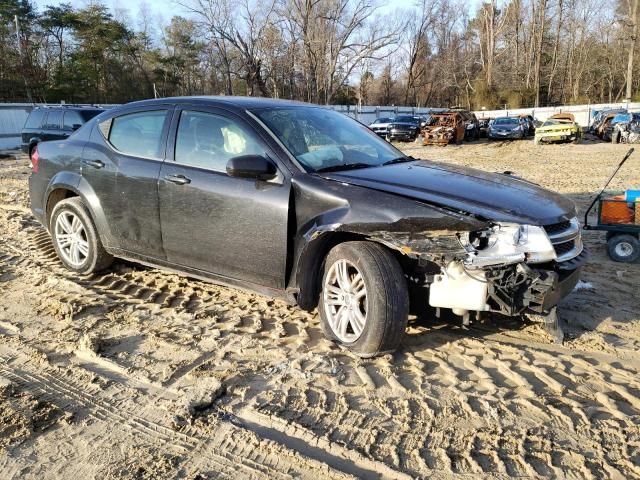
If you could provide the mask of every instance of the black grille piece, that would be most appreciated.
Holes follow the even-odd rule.
[[[554,248],[556,252],[557,256],[561,256],[569,252],[574,249],[575,245],[575,241],[571,239],[571,241],[564,242],[562,243],[554,244]]]
[[[571,221],[566,221],[558,223],[544,226],[545,231],[549,234],[552,234],[561,232],[568,229],[571,225]]]

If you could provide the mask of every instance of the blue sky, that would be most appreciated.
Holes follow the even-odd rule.
[[[135,21],[140,5],[145,4],[156,19],[156,24],[166,24],[173,15],[182,15],[187,16],[187,12],[178,3],[173,0],[145,0],[133,2],[126,0],[104,0],[101,2],[111,7],[114,12],[118,11],[127,10],[130,17]],[[416,4],[416,0],[394,0],[385,2],[380,2],[382,12],[391,12],[397,9],[409,9]],[[70,3],[75,7],[82,7],[90,3],[90,0],[34,0],[40,11],[47,5],[58,5],[62,3]],[[468,11],[475,11],[481,0],[466,0],[466,4]]]

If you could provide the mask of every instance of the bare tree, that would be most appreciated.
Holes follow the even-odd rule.
[[[373,16],[378,9],[366,0],[357,0],[353,2],[346,0],[285,0],[283,11],[286,16],[291,40],[300,39],[302,55],[301,64],[307,87],[307,100],[326,104],[333,98],[339,88],[343,87],[356,68],[368,60],[381,60],[390,53],[384,49],[396,43],[399,36],[399,27],[388,21],[381,21]]]
[[[265,33],[275,22],[275,0],[265,3],[256,3],[251,0],[241,0],[237,2],[229,0],[194,0],[189,3],[181,4],[199,17],[211,33],[213,41],[227,65],[229,78],[231,74],[231,63],[229,52],[230,46],[240,55],[242,67],[241,71],[236,73],[246,81],[249,96],[260,95],[265,96],[269,94],[263,74],[262,67],[264,56],[264,46],[262,40]]]
[[[628,101],[632,98],[633,78],[634,56],[638,33],[638,10],[639,0],[624,0],[627,8],[627,26],[630,31],[628,43],[629,43],[627,64],[626,83],[626,100]]]

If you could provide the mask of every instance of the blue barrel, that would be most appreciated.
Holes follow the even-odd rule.
[[[640,190],[626,190],[625,195],[625,200],[628,202],[640,202]]]

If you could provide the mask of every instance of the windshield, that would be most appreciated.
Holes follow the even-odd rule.
[[[374,121],[373,123],[376,124],[389,123],[393,120],[391,118],[383,117],[384,118],[379,118]]]
[[[513,118],[503,117],[504,118],[499,118],[495,119],[493,124],[495,125],[506,126],[514,126],[519,125],[519,121],[518,120]]]
[[[403,123],[418,123],[418,121],[415,117],[409,116],[398,116],[393,119],[394,122]]]
[[[549,126],[562,125],[566,125],[570,126],[574,123],[569,120],[559,119],[550,119],[546,121],[545,121],[543,125],[542,126],[544,127]]]
[[[405,156],[398,150],[359,123],[343,114],[319,107],[297,107],[289,107],[259,110],[253,112],[285,146],[304,168],[312,172],[334,168],[362,168],[381,165]]]

